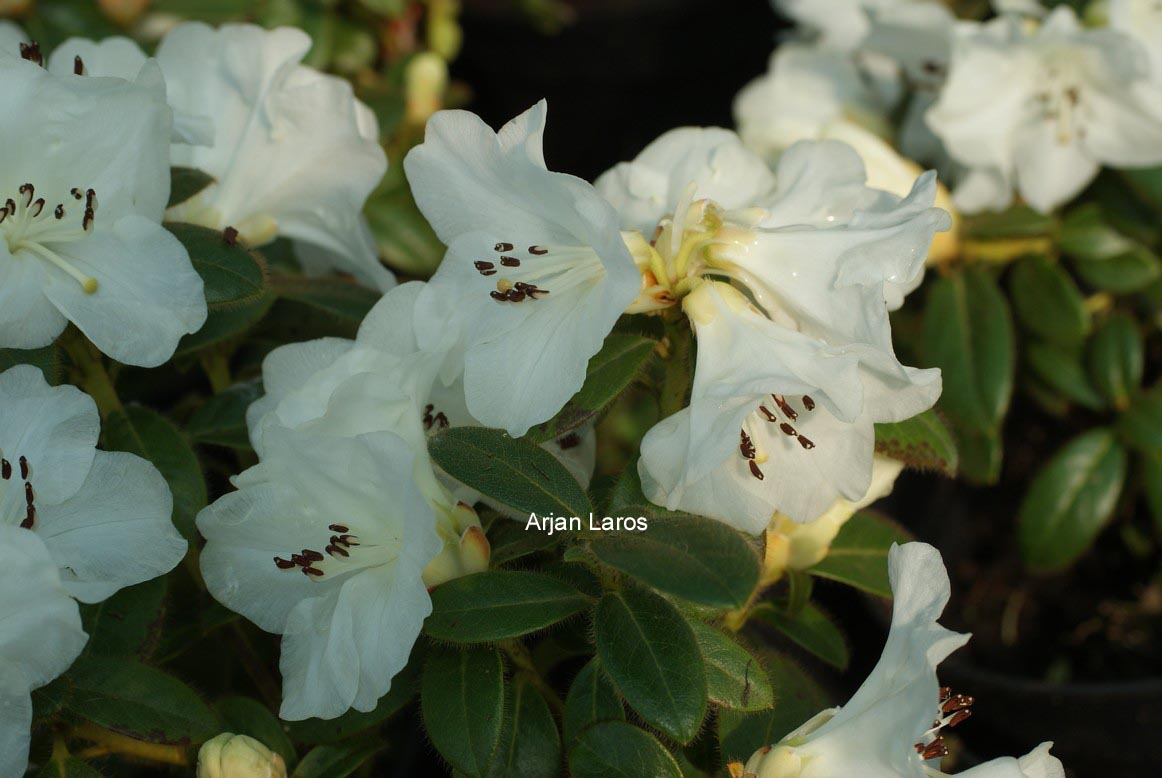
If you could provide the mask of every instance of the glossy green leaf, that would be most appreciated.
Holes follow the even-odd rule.
[[[1024,345],[1024,356],[1031,372],[1049,388],[1069,401],[1092,410],[1099,410],[1105,406],[1105,401],[1091,382],[1083,364],[1083,349],[1079,346],[1061,346],[1029,339]]]
[[[970,268],[960,273],[939,279],[930,290],[925,315],[923,348],[929,362],[943,370],[943,391],[940,406],[956,423],[972,431],[985,432],[995,429],[1006,411],[1011,397],[1015,364],[1013,329],[1007,304],[991,276],[985,270]]]
[[[595,634],[598,657],[604,670],[631,707],[646,721],[680,742],[687,743],[697,735],[706,711],[707,691],[703,659],[690,624],[666,598],[637,587],[606,594],[598,604],[595,616]]]
[[[1105,260],[1116,256],[1132,249],[1136,245],[1133,241],[1123,235],[1110,224],[1104,215],[1102,207],[1097,203],[1088,203],[1071,211],[1063,221],[1059,240],[1062,251],[1071,256],[1085,260]]]
[[[349,323],[357,327],[383,295],[346,278],[327,277],[315,278],[295,276],[277,275],[273,281],[278,297],[299,303],[338,320]]]
[[[490,765],[488,775],[497,778],[516,776],[523,778],[557,778],[561,775],[563,761],[560,737],[553,715],[544,699],[528,680],[519,676],[511,683],[509,698],[505,707],[505,719],[497,751]]]
[[[986,212],[964,217],[963,231],[966,237],[977,240],[996,240],[1014,238],[1038,237],[1051,234],[1056,229],[1056,223],[1053,217],[1041,213],[1027,206],[1019,205],[1002,212]]]
[[[569,774],[575,778],[682,778],[682,773],[673,756],[653,737],[644,731],[623,721],[607,721],[593,724],[582,731],[568,753]]]
[[[744,648],[718,629],[698,621],[690,621],[705,663],[708,695],[709,700],[720,707],[748,711],[768,709],[774,704],[774,696],[766,674],[757,659]]]
[[[223,723],[225,731],[254,738],[281,756],[287,765],[294,765],[297,760],[295,749],[278,717],[262,703],[251,698],[240,696],[231,696],[218,701],[215,707]]]
[[[596,722],[625,719],[624,707],[614,687],[601,668],[600,661],[595,657],[587,663],[578,674],[570,687],[566,698],[563,719],[563,729],[566,743],[570,743],[585,727]]]
[[[56,385],[60,383],[64,370],[64,362],[61,349],[54,345],[36,349],[0,349],[0,372],[4,372],[13,366],[27,364],[39,368],[50,385]]]
[[[874,512],[865,510],[858,513],[845,523],[833,541],[826,557],[807,571],[812,575],[834,580],[889,599],[892,595],[888,577],[887,555],[892,544],[909,542],[912,538],[907,532],[890,520]]]
[[[267,285],[265,262],[259,255],[246,249],[240,242],[229,244],[220,231],[194,225],[179,223],[167,223],[166,228],[186,247],[194,268],[203,279],[207,304],[212,308],[236,305],[254,301],[265,294]]]
[[[555,516],[580,517],[586,522],[592,509],[588,495],[564,465],[541,447],[522,439],[514,440],[501,430],[478,427],[453,427],[434,435],[429,442],[429,450],[434,461],[447,473],[471,488],[523,514],[535,514],[539,517]]]
[[[127,406],[110,414],[104,424],[104,436],[107,448],[132,453],[142,457],[155,465],[170,487],[174,501],[172,518],[175,526],[187,540],[194,542],[197,536],[194,521],[197,514],[208,503],[207,489],[198,460],[185,436],[172,422],[151,409],[141,406]]]
[[[1087,363],[1091,380],[1104,397],[1117,409],[1126,409],[1140,386],[1144,369],[1144,343],[1137,324],[1131,317],[1123,313],[1115,313],[1106,320],[1090,340],[1087,351]]]
[[[386,743],[374,736],[367,736],[358,739],[337,744],[317,746],[305,755],[292,774],[290,778],[346,778],[354,773],[367,763],[378,753],[386,748]]]
[[[764,657],[763,666],[770,685],[775,690],[776,704],[772,710],[749,712],[721,709],[718,714],[718,737],[723,761],[732,760],[746,762],[757,749],[777,742],[829,705],[829,700],[819,685],[795,663],[786,656],[775,654]]]
[[[183,203],[190,199],[214,183],[215,179],[205,172],[192,168],[175,166],[171,168],[171,188],[167,208]]]
[[[522,636],[548,627],[576,614],[588,605],[589,599],[568,584],[541,573],[517,571],[489,571],[454,579],[438,586],[431,594],[433,611],[424,624],[426,633],[437,639],[458,643],[492,642]]]
[[[849,651],[843,635],[830,617],[813,605],[809,604],[792,617],[769,603],[762,603],[752,611],[752,619],[770,625],[799,646],[828,663],[842,670],[846,668],[849,660]]]
[[[934,410],[929,410],[904,421],[896,423],[875,424],[876,451],[880,454],[903,462],[911,467],[926,470],[933,470],[949,476],[955,476],[958,465],[958,454],[954,437],[949,429]]]
[[[1133,402],[1118,418],[1116,428],[1122,439],[1131,447],[1143,453],[1162,455],[1162,386],[1157,386],[1133,398]]]
[[[1014,266],[1010,275],[1010,288],[1014,311],[1023,328],[1046,341],[1066,345],[1079,343],[1090,330],[1090,315],[1084,305],[1083,297],[1070,275],[1057,264],[1051,262],[1043,256],[1031,256],[1020,261]]]
[[[424,725],[433,744],[442,757],[458,769],[472,776],[484,776],[499,742],[504,715],[504,686],[503,665],[499,654],[494,648],[474,647],[460,649],[442,647],[433,650],[425,666],[422,680],[421,703]]]
[[[1142,246],[1138,246],[1121,254],[1103,260],[1074,260],[1073,265],[1077,273],[1085,282],[1098,289],[1119,294],[1141,291],[1162,277],[1162,262],[1155,253]]]
[[[490,563],[492,567],[496,568],[523,557],[553,548],[566,540],[568,533],[526,530],[524,523],[501,518],[492,523],[487,533],[491,548]]]
[[[1152,205],[1157,212],[1162,213],[1162,166],[1146,168],[1130,168],[1118,171],[1122,177],[1126,180],[1141,198]]]
[[[262,385],[257,380],[235,384],[224,391],[207,399],[191,416],[186,426],[186,432],[194,443],[218,445],[240,450],[251,449],[246,418],[247,408],[262,395]]]
[[[742,607],[758,582],[759,566],[757,554],[751,543],[735,530],[718,521],[690,515],[662,515],[642,513],[649,518],[648,530],[639,532],[611,532],[590,540],[590,548],[597,559],[659,590],[696,603],[724,608]]]
[[[1063,223],[1060,240],[1061,250],[1071,257],[1077,274],[1091,286],[1116,293],[1126,293],[1141,290],[1162,276],[1162,262],[1145,246],[1120,232],[1110,221],[1097,203],[1090,203],[1072,211]]]
[[[615,333],[608,336],[602,348],[588,363],[586,379],[581,389],[553,419],[529,430],[525,437],[534,442],[542,442],[555,439],[589,421],[615,400],[636,379],[652,356],[656,344],[652,339],[641,336]]]
[[[219,718],[194,691],[176,678],[154,668],[126,659],[84,657],[78,660],[54,688],[62,709],[71,720],[86,720],[105,728],[145,742],[189,746],[200,744],[222,731]]]
[[[164,620],[164,605],[167,588],[167,578],[159,577],[140,584],[123,589],[102,602],[81,607],[84,629],[90,636],[84,650],[86,656],[106,656],[148,659],[159,641]]]
[[[1043,570],[1059,569],[1071,563],[1085,551],[1112,517],[1126,475],[1127,453],[1110,429],[1099,428],[1080,435],[1065,446],[1038,472],[1029,486],[1018,515],[1018,540],[1022,557],[1029,566]]]
[[[206,322],[198,332],[183,337],[178,346],[175,355],[180,356],[191,354],[203,348],[241,336],[260,321],[270,310],[275,300],[274,294],[268,290],[257,297],[237,304],[225,305],[211,309]]]
[[[999,429],[990,430],[985,432],[977,432],[961,429],[955,429],[959,456],[959,475],[971,483],[984,484],[994,484],[999,480],[1002,464],[1002,456],[1003,446]]]

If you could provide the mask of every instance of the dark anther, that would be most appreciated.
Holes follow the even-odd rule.
[[[811,440],[800,434],[797,437],[798,442],[799,442],[803,449],[808,450],[814,449],[815,445]]]
[[[514,247],[512,243],[501,242],[494,245],[494,251],[500,253],[512,251]]]
[[[55,219],[60,220],[64,218],[65,214],[65,210],[63,204],[58,204],[54,211],[54,215]]]
[[[506,295],[496,290],[490,291],[490,296],[495,300],[499,302],[505,302],[507,299]]]
[[[19,186],[18,192],[23,201],[22,204],[25,208],[29,207],[35,197],[35,188],[30,182]],[[11,210],[15,210],[14,206]]]
[[[971,707],[975,701],[973,697],[961,694],[955,694],[944,701],[941,705],[941,711],[944,713],[950,713]]]
[[[35,499],[34,491],[31,484],[25,481],[25,492],[26,504],[30,505],[34,503]]]
[[[227,226],[223,231],[222,235],[224,244],[230,247],[236,246],[239,238],[239,233],[237,229],[231,226]]]
[[[493,263],[485,261],[475,261],[474,266],[479,272],[483,273],[486,271],[493,270],[495,266]]]
[[[309,566],[310,560],[306,559],[306,558],[299,554],[292,554],[291,557],[292,562],[297,566],[304,567]]]
[[[922,760],[926,761],[932,759],[945,757],[948,753],[948,749],[944,743],[942,738],[937,737],[934,741],[926,746],[921,748],[922,744],[916,744]]]
[[[505,294],[505,299],[512,302],[522,302],[526,297],[526,292],[515,288],[510,290]]]
[[[951,695],[952,691],[951,687],[944,686],[946,687],[940,687],[939,692],[939,702],[942,703],[948,699]]]
[[[29,43],[20,43],[19,48],[20,56],[25,60],[32,62],[37,65],[43,66],[44,62],[43,55],[37,42],[33,41]]]
[[[85,71],[84,64],[82,59],[79,55],[74,57],[74,74],[79,76],[84,75]]]
[[[774,423],[774,422],[778,421],[777,417],[768,409],[764,406],[760,405],[759,410],[764,416],[768,422]]]
[[[86,208],[82,222],[82,229],[87,232],[93,225],[95,218],[95,214],[92,208]]]
[[[287,570],[296,567],[296,563],[294,561],[283,559],[279,556],[274,557],[274,562],[277,567],[282,570]]]
[[[310,549],[303,549],[302,556],[312,562],[324,560],[323,554],[317,551]]]
[[[327,528],[334,532],[341,533],[345,533],[349,532],[349,528],[347,526],[339,524],[332,524]],[[429,409],[433,406],[429,405],[428,407]]]
[[[447,429],[450,425],[449,421],[446,416],[443,412],[440,412],[435,415],[434,419],[434,423],[441,429]]]
[[[740,444],[739,446],[740,452],[744,458],[751,460],[755,459],[756,453],[756,449],[750,437],[744,430],[740,430]]]
[[[579,435],[575,432],[571,432],[559,438],[558,445],[562,450],[566,450],[574,448],[580,444],[581,440]]]
[[[748,464],[749,464],[750,471],[753,477],[760,481],[764,479],[764,475],[756,462],[752,459],[750,459]]]
[[[31,209],[31,216],[35,218],[39,217],[46,203],[43,198],[38,198],[33,204]]]
[[[804,395],[802,399],[805,409],[809,412],[814,410],[816,406],[815,402],[810,396]]]
[[[783,397],[775,395],[772,395],[772,397],[779,408],[791,421],[797,420],[798,416],[797,412],[787,403]]]
[[[797,436],[798,434],[794,427],[787,423],[784,422],[780,424],[780,429],[785,435],[792,436]]]
[[[305,566],[301,569],[303,573],[308,576],[320,577],[324,575],[323,571],[313,567],[309,566]]]
[[[951,717],[947,726],[954,727],[961,723],[972,715],[972,711],[969,709],[965,709],[957,712]]]
[[[548,253],[548,249],[539,246],[533,245],[528,248],[529,253],[535,255],[540,256],[544,255]]]
[[[36,513],[35,505],[29,504],[26,507],[26,518],[21,522],[20,526],[25,529],[32,529],[35,523]]]
[[[357,538],[354,536],[349,534],[345,534],[338,537],[338,542],[348,547],[353,546],[357,546],[361,544],[354,542]],[[332,542],[336,542],[333,539]]]
[[[12,475],[12,464],[6,459],[0,459],[0,477],[4,480],[9,480]]]
[[[70,190],[70,194],[77,200],[79,201],[83,198],[83,194],[80,189],[75,187]]]
[[[328,545],[325,549],[326,553],[332,556],[339,555],[345,557],[349,557],[349,552],[339,546],[333,545]]]
[[[502,266],[509,267],[519,267],[521,263],[520,264],[520,260],[515,257],[503,256],[499,259]]]

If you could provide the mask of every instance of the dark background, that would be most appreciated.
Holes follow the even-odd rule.
[[[765,71],[778,25],[769,0],[572,0],[576,20],[560,32],[548,36],[513,9],[513,3],[496,0],[464,0],[464,48],[453,67],[453,75],[474,90],[470,108],[496,128],[543,97],[549,99],[549,119],[544,152],[549,168],[591,180],[617,162],[632,159],[644,146],[666,130],[685,125],[732,126],[731,101],[742,86]]]

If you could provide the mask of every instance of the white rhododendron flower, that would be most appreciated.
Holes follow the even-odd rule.
[[[875,423],[904,420],[931,407],[940,394],[940,371],[906,368],[894,357],[888,315],[919,282],[935,231],[948,228],[948,215],[934,207],[935,177],[925,173],[905,200],[865,186],[861,161],[848,146],[830,141],[798,144],[784,154],[774,179],[729,189],[725,203],[696,198],[705,179],[732,180],[731,164],[751,169],[763,164],[729,131],[683,128],[664,135],[633,164],[649,168],[639,174],[620,168],[600,178],[597,188],[614,203],[650,200],[649,190],[626,188],[626,182],[652,182],[653,192],[674,191],[660,185],[669,168],[659,147],[676,159],[701,158],[704,172],[692,177],[679,202],[657,202],[658,225],[653,242],[627,237],[643,275],[642,291],[631,310],[659,310],[679,304],[690,319],[699,343],[690,406],[656,424],[643,441],[639,470],[646,497],[667,507],[714,517],[754,534],[765,530],[775,510],[803,523],[817,517],[838,499],[860,500],[871,484]],[[637,222],[646,211],[622,208]]]
[[[262,743],[248,736],[229,733],[222,733],[203,744],[198,755],[196,778],[286,778],[287,772],[285,760]]]
[[[778,743],[758,750],[738,774],[750,778],[835,778],[840,775],[867,778],[938,778],[940,758],[948,753],[939,733],[946,727],[954,727],[969,716],[972,698],[940,688],[935,669],[947,656],[967,642],[970,636],[951,632],[936,622],[950,598],[950,582],[938,551],[925,543],[894,544],[889,554],[889,573],[894,599],[891,629],[880,660],[853,697],[843,706],[822,711]],[[1065,778],[1061,762],[1049,754],[1050,743],[1044,743],[1025,757],[996,759],[959,774],[976,778]]]
[[[207,587],[214,597],[267,631],[282,635],[283,700],[279,714],[283,719],[334,718],[351,708],[370,712],[390,688],[392,678],[405,666],[412,646],[432,606],[422,574],[441,549],[433,512],[413,477],[414,453],[402,437],[384,432],[347,437],[274,427],[264,433],[268,449],[263,461],[231,479],[237,490],[225,495],[198,514],[197,527],[207,542],[199,560]]]
[[[199,330],[208,316],[202,283],[181,243],[160,225],[170,186],[168,143],[172,121],[157,67],[145,68],[135,81],[52,75],[32,62],[0,56],[0,137],[3,159],[0,169],[0,347],[28,349],[50,345],[71,320],[102,352],[123,363],[153,368],[171,357],[181,336]]]
[[[303,31],[286,27],[268,31],[253,25],[226,25],[215,29],[200,23],[184,23],[169,31],[155,54],[165,76],[170,103],[178,114],[212,122],[211,141],[204,145],[177,144],[172,151],[172,165],[199,169],[216,178],[214,184],[169,211],[168,218],[220,229],[233,226],[248,245],[257,248],[279,237],[291,239],[306,271],[315,273],[334,268],[352,274],[365,284],[384,291],[394,285],[394,277],[379,261],[373,237],[361,213],[367,198],[384,176],[387,164],[374,114],[354,97],[350,83],[300,64],[312,42]]]
[[[409,152],[404,165],[418,205],[448,249],[444,262],[420,296],[416,309],[416,329],[420,347],[430,350],[452,349],[453,356],[441,377],[446,384],[456,379],[462,363],[467,407],[472,416],[488,426],[504,428],[515,437],[553,416],[583,384],[588,360],[598,352],[614,324],[636,295],[640,277],[620,235],[617,214],[585,181],[546,169],[541,148],[548,106],[542,101],[495,133],[475,115],[461,111],[440,111],[429,121],[424,143]]]
[[[85,603],[102,601],[121,589],[156,577],[170,571],[184,556],[187,544],[171,523],[173,499],[169,487],[153,464],[131,453],[95,449],[101,427],[96,406],[90,397],[71,385],[51,387],[37,368],[21,364],[0,374],[0,497],[0,525],[17,526],[36,534],[48,549],[68,593]]]
[[[80,654],[87,641],[77,604],[61,582],[57,565],[37,534],[0,521],[0,776],[24,776],[28,763],[32,714],[31,692],[62,674]]]
[[[1093,180],[1101,166],[1136,167],[1162,163],[1162,107],[1150,97],[1157,94],[1146,53],[1132,38],[1111,29],[1083,29],[1071,8],[1060,6],[1036,29],[1012,17],[1002,17],[985,24],[963,26],[957,36],[947,84],[925,118],[955,161],[968,168],[954,192],[958,206],[968,212],[1009,207],[1015,190],[1033,207],[1046,213],[1072,198]]]
[[[8,56],[15,57],[20,57],[20,45],[28,42],[28,38],[21,28],[11,22],[0,20],[0,57]]]
[[[1140,42],[1150,58],[1153,71],[1153,82],[1157,88],[1162,88],[1162,4],[1154,0],[1109,0],[1108,5],[1109,23],[1112,28],[1135,38]]]

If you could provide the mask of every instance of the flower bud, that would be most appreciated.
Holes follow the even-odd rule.
[[[430,562],[423,575],[424,584],[430,589],[449,580],[474,573],[487,571],[490,560],[490,544],[482,529],[477,514],[470,506],[462,502],[445,513],[438,523],[437,530],[445,541],[443,550]]]
[[[150,0],[98,0],[98,6],[105,16],[121,27],[128,27],[138,20],[149,5]]]
[[[204,743],[199,753],[196,777],[201,778],[286,778],[287,772],[284,760],[261,743],[247,736],[223,733]]]
[[[443,101],[449,78],[447,62],[436,54],[429,52],[416,55],[409,62],[405,71],[406,99],[406,117],[409,122],[419,125],[425,124],[430,117],[443,106]]]

